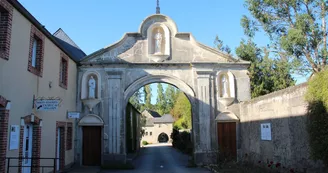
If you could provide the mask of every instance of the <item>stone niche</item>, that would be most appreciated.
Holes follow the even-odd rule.
[[[147,31],[148,49],[148,54],[151,56],[162,56],[166,57],[170,56],[170,31],[167,26],[162,23],[157,22],[157,23],[152,24],[148,29]]]
[[[235,82],[234,75],[229,71],[220,71],[217,76],[218,92],[219,100],[224,106],[228,106],[232,104],[232,103],[235,99]]]
[[[100,99],[101,97],[101,80],[100,75],[98,72],[94,71],[88,71],[83,74],[81,88],[81,98],[82,100],[95,99]],[[90,81],[93,77],[95,87],[94,88],[94,93],[91,95],[94,95],[94,97],[89,97],[90,95],[89,90],[90,92],[89,86],[90,88]]]

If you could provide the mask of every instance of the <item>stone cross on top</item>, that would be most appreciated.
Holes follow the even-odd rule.
[[[160,14],[159,0],[157,0],[156,14]]]

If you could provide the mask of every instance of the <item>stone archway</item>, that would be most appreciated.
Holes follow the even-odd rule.
[[[194,105],[195,93],[193,89],[187,84],[181,80],[175,77],[167,75],[149,75],[142,77],[134,82],[130,85],[128,87],[124,92],[124,106],[123,104],[124,108],[128,102],[130,97],[140,88],[148,84],[153,83],[165,83],[176,86],[178,88],[185,93],[192,105]]]
[[[169,137],[166,133],[162,133],[160,134],[159,134],[158,138],[158,142],[161,143],[167,143],[169,141]]]
[[[104,164],[114,162],[126,162],[126,108],[130,97],[134,94],[136,90],[147,84],[154,83],[167,83],[175,86],[184,92],[188,98],[192,106],[192,134],[194,162],[199,165],[214,163],[217,161],[218,150],[215,117],[221,112],[226,110],[228,106],[243,101],[248,100],[250,91],[247,70],[250,63],[233,57],[204,45],[196,41],[192,34],[188,33],[180,33],[174,21],[166,15],[156,14],[146,18],[140,25],[139,32],[133,33],[127,33],[117,42],[109,46],[100,49],[81,60],[79,68],[79,79],[78,83],[81,84],[83,76],[91,72],[96,72],[101,80],[98,84],[100,93],[99,103],[92,109],[92,113],[98,115],[103,118],[103,135],[108,137],[108,140],[104,140],[104,146],[102,155]],[[149,49],[154,45],[152,41],[153,37],[148,31],[157,26],[162,26],[168,30],[163,36],[168,41],[166,45],[169,52],[162,55],[154,53]],[[236,93],[235,95],[231,94],[229,98],[220,98],[218,94],[219,85],[218,78],[219,71],[231,71],[234,83],[235,87],[230,87],[231,93]],[[78,104],[78,108],[82,115],[90,114],[90,110],[79,99]],[[78,92],[80,95],[83,91],[82,86],[78,86]],[[224,104],[229,101],[230,105]]]
[[[198,119],[197,115],[198,107],[198,101],[196,97],[196,92],[195,94],[194,89],[182,80],[176,77],[168,75],[162,74],[158,74],[150,75],[150,74],[137,79],[124,90],[123,96],[123,102],[124,100],[122,107],[125,108],[129,102],[129,98],[139,89],[144,86],[148,84],[155,83],[166,83],[174,86],[181,90],[187,97],[191,105],[191,110],[192,118],[191,116],[192,126],[192,130],[191,135],[195,135],[192,137],[193,148],[194,148],[200,143],[199,139],[196,135],[199,134],[200,129],[198,123],[195,123],[198,121],[193,121]],[[123,111],[124,123],[126,123],[126,111],[124,108]],[[167,137],[167,141],[170,139],[168,135],[164,133]],[[197,155],[197,154],[194,150],[194,154]],[[126,143],[124,143],[124,146],[126,146]],[[125,151],[123,152],[126,152],[126,148]],[[123,137],[126,138],[126,136]],[[194,133],[192,132],[195,131]]]

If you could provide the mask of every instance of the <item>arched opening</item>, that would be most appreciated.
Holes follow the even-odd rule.
[[[160,133],[162,134],[158,135],[158,142],[161,143],[167,143],[169,140],[169,138],[167,134],[165,133]]]
[[[138,80],[127,88],[124,93],[124,98],[126,102],[125,117],[126,129],[126,153],[133,152],[143,145],[163,143],[175,144],[172,138],[175,133],[176,139],[179,139],[176,132],[187,132],[190,136],[189,144],[184,146],[191,148],[191,155],[193,146],[191,134],[192,134],[192,120],[193,114],[192,110],[194,95],[193,90],[183,82],[173,77],[161,76],[147,76]]]
[[[81,99],[97,99],[101,98],[101,80],[100,75],[98,72],[94,71],[88,71],[83,74],[81,84]],[[92,93],[90,93],[90,88],[92,91]],[[93,86],[90,86],[92,82]],[[92,98],[89,97],[91,96]]]

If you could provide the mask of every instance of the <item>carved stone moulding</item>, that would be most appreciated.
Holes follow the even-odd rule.
[[[91,112],[94,107],[102,100],[99,99],[83,99],[82,101],[84,105],[88,107],[90,112]]]
[[[169,57],[169,55],[150,55],[150,59],[154,61],[155,62],[162,62],[168,59]]]
[[[224,98],[220,97],[219,100],[220,103],[222,104],[226,107],[230,105],[234,102],[235,98],[233,97],[228,97]]]

